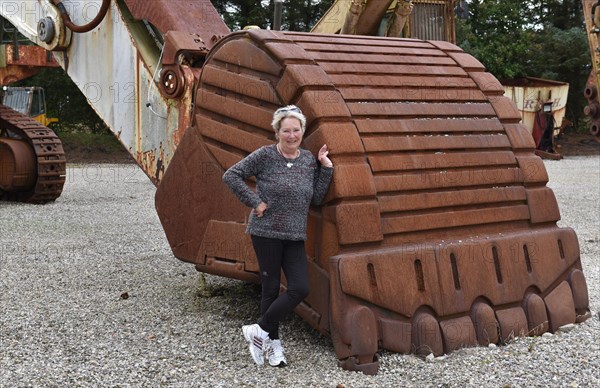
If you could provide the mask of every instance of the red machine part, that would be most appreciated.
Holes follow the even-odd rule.
[[[62,4],[62,0],[52,0],[52,4],[53,3],[58,6],[61,11],[61,17],[66,27],[72,31],[78,33],[83,33],[88,32],[95,28],[99,25],[106,15],[109,9],[111,2],[110,0],[103,0],[100,8],[97,15],[88,23],[82,26],[74,24],[71,20],[70,17],[66,11],[66,8]],[[40,27],[38,24],[38,30]]]
[[[588,81],[588,85],[584,91],[584,95],[588,101],[588,105],[584,109],[584,115],[590,116],[591,120],[590,127],[590,133],[596,136],[600,136],[600,104],[598,101],[598,93],[596,85],[591,85]]]
[[[231,32],[209,0],[197,0],[192,3],[167,0],[153,0],[150,7],[146,0],[125,0],[126,3],[134,18],[147,20],[164,33],[171,31],[177,31],[190,33],[198,33],[203,41],[208,44],[211,40],[213,36],[226,35]]]
[[[590,133],[596,136],[600,136],[600,104],[598,92],[599,83],[598,75],[600,72],[600,47],[598,38],[600,33],[600,8],[598,8],[599,3],[595,0],[582,0],[583,10],[588,41],[589,45],[593,68],[588,78],[586,87],[584,91],[584,95],[588,101],[588,106],[584,109],[584,113],[590,117]]]
[[[7,138],[0,138],[0,190],[12,192],[30,190],[34,185],[37,177],[36,164],[36,158],[30,146],[26,141]]]
[[[54,132],[36,121],[0,104],[0,170],[0,199],[32,203],[45,203],[53,201],[60,196],[65,181],[66,167],[66,162],[61,142]]]
[[[571,229],[556,227],[559,211],[542,161],[533,153],[535,146],[513,103],[503,96],[503,87],[478,61],[447,42],[322,35],[252,30],[232,34],[215,45],[207,58],[199,81],[193,126],[187,130],[156,193],[156,208],[173,251],[178,258],[194,263],[199,271],[258,282],[258,266],[244,228],[248,210],[236,200],[220,179],[224,170],[258,147],[275,142],[269,123],[274,108],[291,103],[298,105],[309,119],[303,145],[314,152],[326,142],[335,165],[334,181],[323,207],[310,211],[307,243],[311,293],[296,312],[321,332],[331,336],[342,367],[371,374],[378,370],[376,351],[382,347],[396,352],[439,355],[466,346],[503,342],[515,335],[537,334],[589,318],[587,288],[581,268],[577,238]]]
[[[0,67],[0,86],[4,86],[35,75],[42,67],[58,67],[59,65],[49,53],[43,48],[38,46],[22,45],[17,46],[10,44],[0,45],[0,50],[4,50],[3,56],[6,62],[4,67]]]

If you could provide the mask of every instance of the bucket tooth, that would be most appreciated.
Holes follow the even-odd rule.
[[[448,353],[466,347],[472,347],[477,345],[477,340],[475,332],[475,327],[473,322],[469,316],[464,316],[462,317],[449,319],[440,322],[440,327],[444,344],[444,353]]]
[[[520,306],[511,308],[496,310],[496,316],[498,320],[500,329],[500,339],[502,343],[507,343],[517,337],[526,336],[529,331],[524,310]]]
[[[545,304],[542,298],[536,294],[531,293],[526,295],[523,301],[523,308],[527,318],[529,333],[528,335],[539,336],[548,331],[549,327],[548,317]]]
[[[567,281],[563,281],[547,295],[544,299],[548,312],[550,331],[554,333],[562,326],[568,324],[575,323],[576,319],[576,312],[571,289]]]
[[[578,269],[574,269],[570,274],[568,280],[570,286],[572,291],[573,295],[574,304],[577,315],[584,315],[588,312],[589,300],[588,294],[587,285],[585,278],[582,271]]]
[[[480,346],[487,346],[490,344],[498,344],[500,336],[499,331],[499,325],[492,307],[487,303],[481,301],[474,304],[471,312],[471,316],[474,323],[476,333],[477,341]]]
[[[413,335],[412,342],[415,354],[424,357],[430,354],[437,356],[444,354],[444,343],[438,321],[431,313],[425,312],[420,312],[415,315],[412,323],[413,327],[412,331]]]

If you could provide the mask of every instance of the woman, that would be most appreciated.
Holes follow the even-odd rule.
[[[304,244],[308,211],[311,203],[319,206],[329,187],[333,172],[333,165],[328,156],[327,146],[323,145],[318,153],[319,167],[311,152],[300,148],[306,125],[306,118],[297,106],[289,105],[274,112],[272,124],[278,144],[261,147],[227,170],[223,176],[224,181],[244,204],[252,208],[246,232],[250,234],[259,265],[262,288],[261,303],[261,317],[257,324],[242,326],[242,332],[249,345],[250,354],[256,364],[263,365],[265,350],[270,365],[282,367],[287,365],[279,335],[279,322],[293,310],[308,294],[308,272]],[[279,295],[281,269],[287,278],[287,291]],[[243,180],[252,176],[256,177],[256,192],[250,189]]]

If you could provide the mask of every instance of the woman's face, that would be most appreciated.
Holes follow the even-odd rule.
[[[303,136],[301,124],[300,120],[294,117],[287,117],[282,120],[280,124],[280,128],[278,132],[279,142],[280,146],[284,151],[289,152],[295,152],[300,146]]]

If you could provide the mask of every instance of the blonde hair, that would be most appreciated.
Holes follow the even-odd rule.
[[[277,134],[281,126],[281,121],[286,118],[291,117],[298,119],[300,122],[303,135],[306,128],[306,118],[298,107],[294,105],[289,105],[284,107],[283,107],[276,110],[273,115],[273,119],[271,124],[276,134]]]

